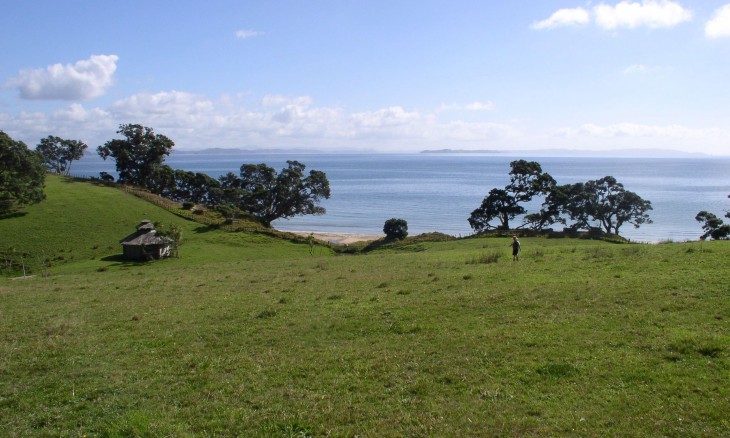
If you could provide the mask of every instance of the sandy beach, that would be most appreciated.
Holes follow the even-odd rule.
[[[384,234],[367,234],[345,233],[323,232],[297,231],[290,231],[291,233],[306,237],[313,234],[316,239],[340,245],[348,245],[356,242],[377,240],[385,237]]]

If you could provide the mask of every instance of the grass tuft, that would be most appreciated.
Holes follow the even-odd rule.
[[[570,364],[562,363],[551,363],[537,367],[536,372],[541,376],[549,378],[564,378],[573,376],[579,373],[576,367]]]
[[[490,251],[492,252],[483,253],[473,257],[467,261],[467,264],[490,264],[497,263],[500,257],[501,257],[501,253],[497,251]]]
[[[277,315],[277,312],[273,310],[264,310],[257,314],[256,317],[258,319],[265,319],[272,318]]]

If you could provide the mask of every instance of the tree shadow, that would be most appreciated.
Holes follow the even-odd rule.
[[[29,213],[22,211],[12,211],[14,212],[10,212],[0,213],[0,220],[5,219],[21,217],[25,216]]]
[[[63,175],[59,175],[55,174],[56,175],[60,177],[61,178],[59,178],[62,183],[70,184],[79,183],[86,183],[91,182],[87,179],[84,179],[77,177]]]
[[[218,230],[220,227],[216,225],[204,225],[197,227],[193,230],[196,234],[200,234],[207,233],[213,231]]]

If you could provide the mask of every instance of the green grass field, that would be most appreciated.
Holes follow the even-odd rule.
[[[508,238],[479,238],[442,242],[420,242],[361,255],[338,255],[322,246],[310,257],[308,246],[258,234],[221,232],[182,219],[115,189],[49,178],[46,202],[26,209],[27,215],[0,221],[1,248],[23,248],[31,259],[41,252],[55,260],[30,279],[0,279],[0,429],[5,436],[551,436],[730,436],[730,242],[702,242],[643,245],[568,239],[524,238],[522,260],[512,263]],[[182,257],[143,264],[121,262],[119,241],[143,218],[183,226]]]

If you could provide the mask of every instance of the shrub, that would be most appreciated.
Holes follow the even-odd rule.
[[[408,236],[408,229],[407,222],[403,219],[391,218],[385,222],[384,226],[383,231],[387,239],[397,239],[401,240]]]
[[[194,203],[189,201],[185,201],[182,206],[183,210],[191,210],[194,206],[195,205]]]
[[[114,176],[104,171],[103,171],[99,173],[99,178],[102,182],[107,183],[113,183],[115,180]]]

